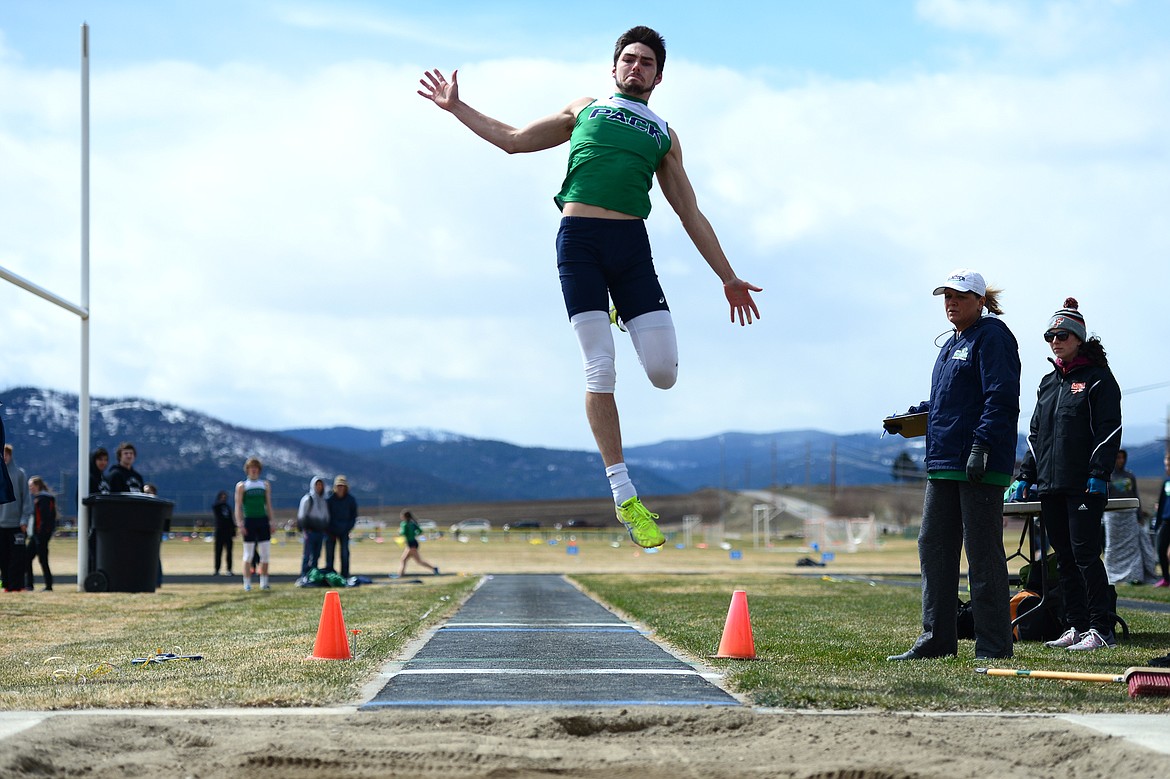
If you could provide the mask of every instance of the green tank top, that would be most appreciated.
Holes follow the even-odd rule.
[[[667,123],[651,111],[645,102],[618,93],[612,97],[593,101],[578,114],[571,136],[567,172],[561,190],[553,199],[561,210],[567,202],[586,203],[645,219],[651,211],[649,193],[653,184],[653,176],[671,144]]]
[[[264,481],[248,479],[243,482],[244,489],[243,494],[243,515],[245,519],[252,518],[261,518],[267,516],[266,489]]]

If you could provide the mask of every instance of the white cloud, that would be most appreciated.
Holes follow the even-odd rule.
[[[187,405],[241,424],[272,428],[314,425],[433,427],[530,444],[589,448],[580,361],[560,300],[553,245],[558,215],[550,200],[563,174],[564,150],[508,157],[414,94],[422,68],[367,61],[340,63],[294,79],[261,65],[208,67],[174,60],[101,71],[93,77],[93,393],[146,396]],[[651,388],[620,335],[618,396],[628,443],[733,430],[877,429],[877,418],[925,397],[943,315],[929,289],[953,267],[970,264],[1007,290],[1008,321],[1022,341],[1025,421],[1047,356],[1037,334],[1067,293],[1079,297],[1091,328],[1102,334],[1123,387],[1165,381],[1161,337],[1149,315],[1164,308],[1170,235],[1161,211],[1169,190],[1170,58],[1149,59],[1039,74],[972,69],[853,81],[815,79],[784,88],[676,59],[652,103],[681,135],[687,166],[703,207],[740,275],[764,287],[761,322],[746,329],[730,324],[718,281],[698,256],[658,191],[648,229],[680,334],[680,382],[668,393]],[[23,68],[0,58],[1,264],[69,298],[78,291],[76,79]],[[464,95],[476,108],[519,125],[607,87],[608,65],[517,59],[466,63],[460,75]],[[0,285],[0,328],[9,336],[3,381],[73,389],[77,381],[77,320],[7,285]],[[923,3],[937,23],[1019,37],[1035,18],[1015,19],[999,5]],[[1165,402],[1153,391],[1127,398],[1126,413],[1147,421],[1159,420]]]
[[[1115,33],[1114,14],[1118,7],[1128,4],[1117,0],[918,0],[917,9],[919,16],[928,22],[956,33],[984,36],[1001,44],[1005,53],[1026,61],[1052,61],[1085,56],[1113,39]]]

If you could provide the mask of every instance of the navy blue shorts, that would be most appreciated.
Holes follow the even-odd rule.
[[[562,217],[556,240],[558,269],[568,317],[587,311],[608,311],[610,299],[625,322],[650,311],[670,310],[654,268],[649,240],[643,220],[617,220],[582,217]]]
[[[271,540],[271,528],[268,517],[263,517],[245,518],[244,524],[243,541],[246,543],[257,543]]]

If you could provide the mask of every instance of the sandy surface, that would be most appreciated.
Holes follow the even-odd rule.
[[[221,777],[334,779],[340,777],[542,777],[558,776],[654,779],[765,776],[829,779],[893,779],[903,777],[962,779],[1059,777],[1063,779],[1164,779],[1170,775],[1170,757],[1055,717],[1031,716],[776,713],[722,707],[701,709],[524,709],[279,712],[115,712],[53,715],[0,742],[0,777]]]
[[[1170,779],[1170,756],[1057,716],[929,715],[878,713],[775,713],[744,708],[600,708],[450,709],[356,711],[352,708],[289,710],[74,712],[47,715],[0,712],[0,779],[59,777],[197,779],[217,777],[342,779],[346,777],[575,777],[667,779],[761,776],[812,779],[1045,779]],[[513,544],[507,557],[518,570],[564,569],[565,555],[522,543]],[[485,544],[435,546],[447,570],[481,570]],[[672,567],[677,557],[688,570],[707,570],[699,551],[640,558],[639,570]],[[630,554],[600,546],[580,556],[593,568],[627,570]],[[773,555],[748,553],[745,558],[774,568]],[[893,570],[888,551],[868,570]],[[712,568],[728,567],[726,553],[710,554]],[[365,544],[357,551],[385,557],[388,551]],[[1162,726],[1170,742],[1170,718],[1162,718],[1153,727]],[[904,556],[917,568],[911,541]]]

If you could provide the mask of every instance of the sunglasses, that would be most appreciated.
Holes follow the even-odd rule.
[[[1067,341],[1071,334],[1067,331],[1049,331],[1042,334],[1045,341],[1050,343],[1054,340],[1061,342]]]

